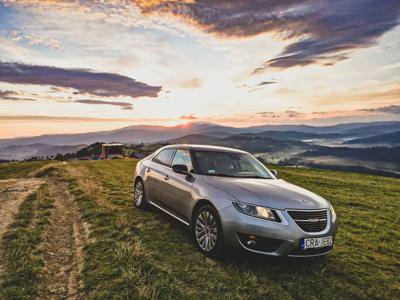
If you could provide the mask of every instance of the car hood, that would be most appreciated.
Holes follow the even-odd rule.
[[[209,184],[229,194],[241,202],[273,208],[280,209],[314,209],[329,208],[329,202],[323,198],[307,190],[280,179],[264,179],[242,178],[232,178],[212,176],[203,176],[205,181]]]

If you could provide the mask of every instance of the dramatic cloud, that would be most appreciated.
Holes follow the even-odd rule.
[[[34,99],[24,97],[20,97],[20,94],[13,91],[7,90],[0,90],[0,100],[17,101],[37,101]]]
[[[73,102],[75,102],[87,104],[100,105],[109,105],[121,107],[124,110],[132,110],[133,108],[132,104],[127,102],[120,102],[106,101],[96,100],[85,99],[81,100],[77,100]]]
[[[146,2],[140,1],[136,3],[141,7],[144,14],[171,14],[190,24],[194,25],[204,31],[224,37],[246,37],[264,33],[272,33],[289,40],[296,40],[295,42],[287,46],[278,57],[268,60],[260,67],[254,70],[254,73],[259,73],[270,67],[283,69],[295,66],[302,66],[317,63],[325,65],[332,65],[339,61],[347,59],[353,50],[373,45],[380,36],[394,27],[399,23],[400,1],[396,0],[343,0],[339,1],[323,0],[315,1],[307,0],[291,1],[287,0],[257,1],[239,0],[235,1],[227,0],[215,1],[200,0],[191,2],[168,1],[154,1]]]
[[[389,105],[391,106],[386,106],[377,108],[363,109],[359,111],[362,111],[369,112],[384,113],[400,115],[400,105]]]
[[[161,86],[151,86],[128,77],[112,73],[103,73],[95,72],[89,69],[65,69],[56,67],[29,65],[17,63],[0,62],[0,81],[16,84],[23,84],[46,85],[75,89],[81,94],[89,94],[107,97],[128,96],[133,98],[145,96],[150,97],[157,97],[161,90]]]
[[[197,117],[193,114],[188,114],[190,115],[183,115],[179,117],[179,119],[184,120],[195,120],[199,118]]]

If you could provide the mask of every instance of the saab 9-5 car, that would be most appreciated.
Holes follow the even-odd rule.
[[[195,145],[173,145],[164,147],[139,162],[134,175],[134,204],[138,209],[151,204],[190,227],[196,245],[201,252],[208,256],[214,257],[225,251],[241,249],[257,253],[278,256],[314,256],[327,254],[332,251],[337,227],[337,217],[331,204],[323,198],[307,190],[277,178],[277,172],[267,168],[248,152],[222,147]]]

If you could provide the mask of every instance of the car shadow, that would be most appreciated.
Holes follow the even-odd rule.
[[[230,267],[234,266],[245,271],[259,271],[265,269],[265,270],[273,268],[282,272],[303,272],[309,270],[313,270],[316,268],[323,268],[326,263],[329,259],[329,256],[305,257],[280,257],[258,254],[243,250],[244,251],[228,252],[221,257],[216,258],[212,260],[221,266]],[[156,215],[160,222],[169,224],[171,230],[178,231],[182,236],[185,241],[193,247],[193,251],[198,251],[192,240],[188,226],[187,226],[169,215],[150,205],[147,209],[151,213]]]

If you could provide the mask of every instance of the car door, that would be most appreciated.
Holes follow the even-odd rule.
[[[188,211],[189,205],[191,199],[191,195],[193,183],[195,179],[194,174],[190,177],[186,175],[173,172],[172,167],[168,173],[168,179],[165,180],[165,184],[161,195],[163,204],[179,216],[187,220],[189,215]],[[189,171],[192,171],[193,169],[190,153],[187,149],[177,149],[173,158],[171,165],[172,166],[176,164],[185,165],[187,166]]]
[[[171,159],[176,150],[168,148],[160,151],[149,163],[146,167],[145,171],[146,175],[146,192],[150,200],[156,203],[161,203],[161,195],[163,190],[170,166]]]

